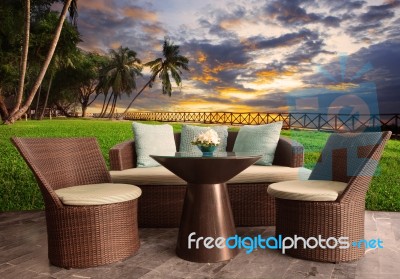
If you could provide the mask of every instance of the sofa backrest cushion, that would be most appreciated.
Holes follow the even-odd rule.
[[[177,150],[172,126],[168,124],[160,125],[151,125],[133,122],[133,130],[135,137],[135,149],[137,156],[136,167],[150,167],[159,166],[159,163],[153,159],[148,155],[159,155],[174,154]]]
[[[275,153],[280,136],[282,126],[283,122],[274,122],[274,123],[262,125],[245,125],[241,127],[238,133],[233,149],[234,152],[247,152],[257,154],[262,154],[262,158],[254,164],[261,165],[272,165],[274,158]]]

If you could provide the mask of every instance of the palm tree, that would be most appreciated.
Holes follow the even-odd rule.
[[[30,30],[30,0],[25,0],[24,11],[25,15],[24,22],[24,41],[22,47],[22,51],[20,67],[20,76],[19,80],[17,96],[16,103],[12,111],[11,110],[11,114],[15,113],[19,108],[22,102],[23,92],[24,92],[25,80],[26,71],[27,67],[28,55],[29,44]]]
[[[143,65],[150,67],[152,73],[150,79],[136,95],[132,100],[126,109],[120,117],[120,119],[124,117],[131,106],[138,96],[143,92],[145,88],[149,86],[151,88],[157,76],[161,79],[162,85],[162,93],[171,96],[172,90],[170,75],[171,75],[175,82],[177,86],[180,86],[182,81],[181,80],[182,69],[189,71],[188,65],[189,59],[179,54],[179,47],[180,46],[176,45],[167,38],[165,38],[163,45],[163,58],[158,58]]]
[[[59,39],[66,16],[68,11],[72,20],[76,20],[77,10],[77,0],[64,0],[64,5],[59,17],[59,20],[51,43],[44,62],[37,78],[33,85],[23,106],[21,108],[20,103],[15,112],[10,114],[8,118],[4,122],[4,124],[13,124],[17,120],[23,116],[29,108],[42,82],[51,61]],[[24,36],[29,36],[29,30],[24,30],[27,31]],[[30,26],[25,22],[25,29]],[[29,18],[25,17],[25,21]],[[19,96],[16,97],[19,99]],[[26,64],[25,67],[26,70]]]
[[[141,75],[142,68],[140,59],[137,58],[137,53],[129,48],[122,48],[122,46],[117,50],[110,50],[111,59],[109,64],[103,70],[102,78],[99,85],[105,95],[111,88],[111,95],[109,98],[108,103],[112,100],[112,104],[109,116],[111,118],[113,117],[118,97],[121,98],[122,94],[125,93],[129,95],[136,87],[136,77]],[[103,112],[103,115],[107,112],[108,104],[106,108]]]
[[[57,71],[64,67],[74,67],[74,65],[70,58],[65,57],[64,59],[62,58],[60,54],[55,54],[53,57],[50,67],[50,77],[49,77],[47,89],[45,99],[41,113],[38,120],[42,120],[44,117],[45,111],[47,106],[50,93],[52,85],[55,75]]]
[[[44,117],[44,116],[48,101],[50,92],[52,88],[53,81],[56,74],[60,69],[70,67],[74,68],[74,64],[72,61],[77,59],[78,54],[77,45],[81,41],[80,36],[77,29],[71,23],[65,23],[59,39],[60,44],[57,47],[47,71],[48,79],[48,83],[47,90],[43,107],[42,111],[39,117],[41,121]],[[52,30],[57,23],[57,15],[54,13],[49,13],[39,28],[46,30]]]

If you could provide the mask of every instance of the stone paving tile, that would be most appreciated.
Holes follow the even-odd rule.
[[[17,279],[15,278],[22,279],[30,279],[38,275],[37,273],[23,269],[18,266],[14,266],[11,268],[7,269],[0,272],[0,278],[8,278]]]
[[[99,268],[93,268],[81,271],[75,274],[81,276],[86,276],[92,278],[102,279],[115,278],[128,278],[135,279],[140,278],[151,271],[150,269],[146,269],[141,267],[128,265],[123,263],[103,270],[99,270]]]
[[[335,265],[330,263],[322,263],[303,260],[298,259],[294,260],[287,270],[283,278],[287,279],[306,278],[331,278],[333,271]]]
[[[174,274],[172,273],[180,274],[184,274],[189,273],[196,272],[206,265],[208,264],[204,263],[199,263],[186,261],[179,258],[175,256],[171,258],[156,268],[154,270],[161,273],[162,274]]]
[[[340,279],[361,278],[398,278],[400,274],[400,213],[382,212],[372,212],[366,211],[365,239],[380,238],[384,240],[384,249],[368,249],[365,257],[356,262],[335,264],[299,260],[283,254],[279,250],[256,249],[248,255],[244,249],[233,260],[217,263],[192,263],[178,258],[175,253],[175,248],[178,229],[162,229],[150,228],[140,229],[141,247],[137,254],[123,261],[95,268],[77,269],[64,269],[50,265],[47,258],[47,246],[45,220],[43,212],[11,213],[0,213],[0,278],[5,279],[34,278],[67,278],[71,279],[94,278],[169,278],[173,279],[218,278],[332,278]],[[274,227],[249,227],[237,229],[237,233],[241,236],[254,236],[261,234],[264,238],[275,235]]]
[[[400,276],[400,251],[396,250],[388,249],[381,249],[378,251],[379,255],[379,274],[396,274]]]
[[[163,264],[167,261],[172,257],[176,257],[175,253],[175,249],[171,249],[167,250],[163,251],[165,252],[155,254],[151,254],[151,256],[146,256],[141,259],[138,265],[144,268],[147,268],[152,270]]]
[[[400,242],[400,218],[398,219],[391,219],[391,223],[393,234],[394,232],[394,237],[397,242]]]
[[[170,279],[183,279],[186,277],[184,276],[189,276],[189,274],[182,274],[184,273],[176,274],[177,273],[171,274],[167,274],[160,272],[156,270],[152,270],[152,271],[148,273],[141,277],[139,278],[142,279],[157,279],[161,278]]]
[[[332,274],[332,279],[351,279],[356,278],[357,263],[355,262],[352,262],[348,263],[344,263],[336,264],[334,267]]]
[[[365,275],[372,274],[378,274],[380,271],[379,252],[377,249],[373,250],[372,250],[368,253],[362,258],[355,263],[357,264],[356,271],[356,277],[361,278]]]
[[[6,270],[14,267],[15,266],[9,263],[3,263],[5,264],[0,264],[0,273],[5,272]]]
[[[206,264],[196,271],[196,274],[204,276],[206,278],[211,278],[213,277],[225,267],[230,261],[223,261],[225,262],[213,263],[208,263]]]
[[[31,278],[36,279],[52,279],[56,278],[52,276],[52,275],[44,273],[40,273],[42,274],[38,274]],[[76,277],[75,279],[77,279]]]

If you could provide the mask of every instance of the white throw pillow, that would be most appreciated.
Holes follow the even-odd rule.
[[[241,152],[250,153],[256,155],[262,155],[262,158],[255,163],[257,165],[272,165],[274,158],[275,151],[278,143],[283,122],[274,122],[274,123],[262,125],[245,125],[241,127],[238,133],[233,149],[234,152]]]
[[[137,157],[137,167],[151,167],[158,166],[161,165],[148,155],[172,155],[176,152],[176,148],[174,135],[172,126],[168,124],[160,125],[152,125],[133,122],[133,131],[135,139],[135,145]]]

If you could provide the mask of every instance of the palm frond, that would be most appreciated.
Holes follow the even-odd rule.
[[[68,9],[69,13],[70,19],[74,26],[78,25],[77,24],[78,11],[78,7],[77,4],[78,0],[72,0],[70,5]]]

